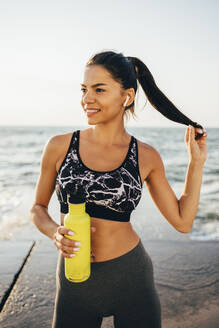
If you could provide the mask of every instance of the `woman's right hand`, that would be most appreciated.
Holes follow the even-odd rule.
[[[69,234],[69,232],[70,230],[65,228],[64,226],[60,225],[57,229],[53,236],[53,242],[62,256],[67,258],[71,258],[72,257],[71,255],[80,251],[80,245],[77,244],[79,241],[66,238],[65,235],[73,236]],[[91,232],[95,232],[96,230],[96,228],[95,227],[91,227]]]

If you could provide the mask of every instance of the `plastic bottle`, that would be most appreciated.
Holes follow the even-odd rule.
[[[81,243],[79,251],[75,252],[75,256],[71,258],[65,258],[65,276],[69,281],[74,282],[80,282],[84,281],[88,279],[91,273],[91,262],[90,258],[91,254],[91,244],[90,237],[91,233],[90,228],[90,218],[89,214],[85,210],[85,198],[83,194],[79,192],[77,185],[74,193],[68,194],[68,202],[69,212],[65,215],[64,220],[64,226],[68,229],[74,231],[74,236],[65,235],[66,238],[82,242]]]

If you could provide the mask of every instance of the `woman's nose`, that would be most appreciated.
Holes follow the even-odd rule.
[[[87,92],[82,98],[84,103],[91,103],[95,101],[95,99],[93,95],[91,93]]]

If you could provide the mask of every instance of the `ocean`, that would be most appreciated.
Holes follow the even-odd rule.
[[[52,136],[73,131],[77,129],[84,129],[89,126],[57,127],[40,127],[2,126],[0,129],[0,190],[1,194],[0,201],[0,239],[9,239],[13,238],[13,228],[21,229],[28,224],[32,224],[29,218],[29,210],[33,200],[34,191],[37,179],[39,175],[41,157],[44,146],[49,138]],[[204,168],[201,192],[199,205],[195,221],[190,236],[191,239],[200,240],[219,240],[219,168],[218,164],[219,152],[218,142],[219,138],[219,128],[207,128],[208,135],[207,140],[208,156]],[[169,128],[151,127],[128,127],[126,130],[140,140],[154,147],[160,154],[163,160],[165,168],[166,176],[177,197],[179,198],[184,188],[184,184],[188,160],[188,154],[184,139],[186,127]]]

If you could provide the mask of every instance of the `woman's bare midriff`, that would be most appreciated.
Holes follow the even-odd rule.
[[[91,217],[91,227],[96,227],[96,232],[91,232],[91,251],[95,258],[91,258],[91,262],[100,262],[109,260],[125,254],[134,248],[138,243],[140,238],[134,230],[130,222],[122,222]],[[80,155],[84,163],[89,167],[97,170],[98,171],[109,171],[114,169],[119,166],[127,153],[127,149],[130,141],[130,135],[125,147],[120,147],[119,152],[119,159],[118,156],[118,149],[113,146],[111,150],[109,148],[107,151],[103,148],[97,146],[93,147],[91,140],[90,135],[87,135],[87,129],[80,132]],[[144,146],[141,141],[138,140],[139,154],[138,158],[139,164],[139,169],[142,183],[150,170],[151,163],[148,159],[150,156],[150,147],[148,148],[148,152],[143,151]],[[71,134],[70,132],[66,138],[65,148],[63,146],[63,153],[56,165],[56,170],[58,171],[65,156],[71,138]],[[61,224],[64,225],[64,218],[65,214],[61,213]],[[106,163],[112,163],[112,167],[105,167]],[[122,151],[123,156],[120,155]],[[105,157],[103,159],[103,153]],[[116,154],[113,157],[112,154]]]
[[[91,217],[91,227],[95,227],[96,231],[91,233],[91,250],[93,257],[91,258],[91,262],[100,262],[109,260],[120,256],[125,254],[131,250],[137,245],[139,241],[139,237],[132,227],[131,222],[121,222],[103,219]],[[65,214],[61,213],[61,224],[64,225],[64,218]]]

